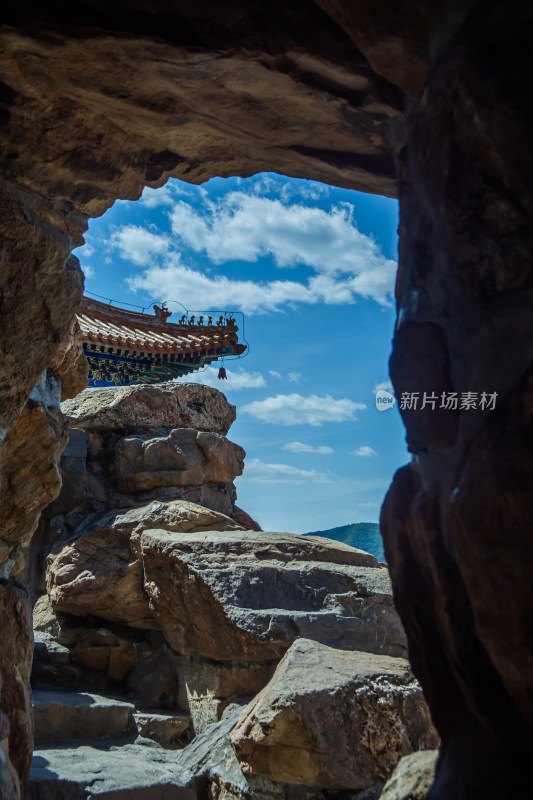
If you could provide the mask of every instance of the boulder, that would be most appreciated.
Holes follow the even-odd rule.
[[[285,785],[279,784],[254,776],[245,776],[242,771],[230,742],[230,734],[245,706],[238,704],[233,704],[225,710],[221,720],[206,727],[180,754],[180,764],[189,772],[194,775],[197,783],[201,786],[207,786],[207,792],[203,791],[201,796],[207,796],[216,800],[283,800],[288,800]],[[308,789],[303,796],[291,787],[290,800],[313,800]]]
[[[438,750],[423,750],[403,757],[399,762],[390,778],[387,782],[382,793],[380,800],[426,800],[430,788],[434,779],[436,762],[438,755]]]
[[[155,386],[147,385],[87,389],[76,397],[63,403],[62,409],[69,419],[70,425],[88,430],[141,430],[155,427],[178,428],[192,428],[199,431],[215,432],[225,436],[236,417],[235,406],[231,405],[220,391],[200,384],[166,383]]]
[[[234,505],[233,511],[231,517],[244,529],[250,530],[261,531],[262,529],[258,522],[252,518],[249,514],[238,506]]]
[[[121,438],[112,450],[110,473],[120,491],[126,493],[152,490],[159,487],[176,486],[196,486],[206,483],[228,484],[243,471],[245,453],[243,449],[217,433],[199,431],[189,428],[179,428],[171,430],[162,430],[131,435]]]
[[[167,502],[156,501],[124,510],[114,510],[92,522],[61,546],[57,553],[50,556],[47,573],[47,589],[53,609],[79,616],[92,615],[142,629],[156,629],[158,625],[148,603],[148,597],[143,588],[142,567],[140,557],[140,537],[144,529],[163,526],[170,536],[181,532],[236,529],[239,525],[226,516],[187,501],[176,500]]]
[[[141,538],[146,590],[159,628],[173,649],[185,655],[199,655],[219,661],[263,661],[279,659],[297,637],[304,636],[338,647],[395,655],[405,655],[405,641],[402,628],[393,606],[388,571],[370,554],[327,539],[280,533],[226,531],[184,534],[178,538],[162,529],[144,532]]]
[[[231,741],[244,772],[256,774],[269,779],[333,790],[364,790],[388,778],[401,757],[417,749],[435,746],[438,740],[421,689],[405,659],[373,654],[338,650],[303,638],[295,642],[280,663],[271,681],[247,707],[231,735]]]

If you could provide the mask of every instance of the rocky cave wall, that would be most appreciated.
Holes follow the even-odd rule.
[[[413,666],[422,683],[444,744],[432,798],[503,797],[511,772],[516,793],[531,783],[531,570],[533,555],[528,513],[531,490],[531,313],[532,161],[530,155],[531,10],[525,2],[435,2],[304,0],[288,3],[171,1],[97,4],[80,1],[72,8],[8,0],[3,6],[1,30],[0,145],[2,155],[0,305],[0,429],[3,439],[1,538],[3,630],[7,641],[28,624],[23,591],[14,576],[22,567],[23,549],[37,524],[39,512],[59,490],[57,463],[65,438],[58,406],[57,374],[73,393],[82,382],[82,366],[66,344],[83,281],[71,248],[80,243],[89,217],[103,213],[117,197],[135,199],[144,185],[160,186],[170,174],[196,183],[214,175],[248,175],[264,169],[400,197],[400,254],[397,292],[398,320],[390,369],[396,392],[498,392],[495,412],[429,411],[403,414],[413,463],[398,473],[384,506],[382,522],[397,604],[406,627]],[[23,688],[31,646],[3,650],[1,707],[11,721],[11,757],[24,782],[31,730]],[[13,499],[32,469],[37,476],[31,505]],[[36,449],[20,446],[35,428]],[[20,700],[6,688],[16,673]]]

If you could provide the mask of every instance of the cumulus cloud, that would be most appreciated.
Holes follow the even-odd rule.
[[[263,422],[288,426],[293,425],[308,424],[312,426],[319,426],[328,422],[342,422],[356,419],[356,411],[366,408],[366,404],[356,403],[347,398],[335,399],[329,395],[321,397],[316,395],[303,396],[297,393],[281,394],[246,404],[240,410]]]
[[[301,381],[302,377],[301,373],[297,372],[290,372],[288,375],[288,379],[290,383],[298,384]]]
[[[168,183],[163,187],[158,189],[154,189],[149,187],[144,188],[141,198],[142,205],[150,209],[167,205],[173,205],[175,198],[172,188],[172,184]]]
[[[189,382],[198,383],[216,388],[222,391],[230,390],[239,391],[245,389],[262,388],[267,384],[261,372],[248,372],[242,369],[234,370],[226,367],[227,380],[218,379],[218,367],[209,366],[203,371],[195,373],[180,380],[180,382]]]
[[[282,377],[281,373],[280,373],[277,371],[273,370],[269,370],[269,375],[277,379],[281,379]]]
[[[270,484],[291,482],[289,483],[303,484],[311,482],[316,483],[329,483],[330,479],[327,474],[312,470],[301,469],[285,464],[271,464],[262,462],[260,459],[251,459],[245,463],[245,468],[242,480],[246,479],[254,482]]]
[[[140,226],[127,225],[113,231],[110,240],[111,247],[117,250],[122,258],[135,264],[142,266],[149,264],[156,257],[166,254],[169,249],[170,243],[167,237],[149,230]]]
[[[210,276],[182,264],[179,255],[174,255],[165,266],[153,266],[140,275],[131,276],[126,281],[130,289],[143,291],[152,297],[172,298],[178,286],[180,301],[188,308],[200,308],[206,311],[213,307],[231,310],[243,310],[249,313],[258,313],[277,310],[284,305],[300,302],[307,303],[317,303],[320,298],[312,293],[305,285],[294,281],[255,282],[250,280],[232,280],[224,276]]]
[[[199,187],[193,186],[173,179],[167,182],[163,187],[156,189],[145,187],[142,194],[140,201],[143,206],[149,209],[164,206],[172,206],[176,200],[177,196],[185,196],[189,195],[191,191],[196,192],[200,191]]]
[[[371,298],[383,305],[390,305],[396,269],[395,261],[385,258],[375,239],[358,231],[352,204],[344,203],[326,209],[313,205],[326,188],[316,185],[292,187],[288,181],[284,188],[267,175],[248,192],[243,189],[234,190],[210,200],[206,193],[197,196],[198,208],[183,198],[184,192],[172,183],[159,190],[144,190],[142,202],[146,207],[167,206],[171,235],[161,234],[133,225],[124,226],[112,233],[111,244],[123,258],[145,268],[143,273],[129,277],[130,289],[143,291],[154,297],[168,297],[174,286],[180,285],[180,295],[187,294],[189,307],[210,308],[216,295],[218,304],[253,312],[280,310],[287,306],[304,303],[348,304],[356,301],[357,297]],[[210,272],[209,276],[197,271],[190,260],[195,254],[206,256],[214,266],[235,261],[255,262],[264,257],[270,257],[278,268],[308,267],[308,276],[274,281],[236,280]],[[184,264],[183,255],[186,251],[190,261]],[[264,196],[269,192],[278,196]]]
[[[313,446],[301,442],[295,441],[284,444],[281,449],[287,451],[297,453],[331,454],[334,453],[334,449],[328,446]]]
[[[85,264],[82,267],[83,272],[86,279],[91,279],[95,277],[95,271],[94,269],[91,265]]]
[[[378,455],[375,450],[369,446],[361,446],[352,452],[352,455],[363,457],[370,457]]]
[[[357,276],[387,267],[394,278],[395,264],[384,257],[379,247],[373,239],[359,231],[355,222],[353,206],[344,203],[327,210],[314,206],[298,204],[287,204],[276,198],[263,197],[233,190],[214,201],[207,201],[201,209],[196,209],[187,203],[179,200],[171,213],[171,225],[173,234],[194,251],[205,253],[213,263],[221,263],[235,259],[253,262],[266,255],[271,255],[279,267],[292,267],[302,264],[314,268],[317,272],[344,273]]]

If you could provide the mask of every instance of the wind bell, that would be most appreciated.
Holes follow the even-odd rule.
[[[219,368],[218,375],[218,379],[227,379],[227,375],[226,370],[224,366],[222,366]]]

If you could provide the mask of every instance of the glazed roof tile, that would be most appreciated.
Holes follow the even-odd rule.
[[[236,324],[222,325],[194,325],[169,323],[154,316],[120,308],[83,296],[77,315],[84,343],[88,345],[96,344],[116,348],[162,354],[185,354],[211,351],[231,347],[235,355],[240,354],[246,349],[244,345],[238,343],[237,328]]]

